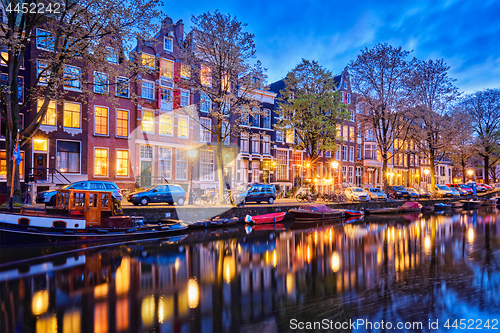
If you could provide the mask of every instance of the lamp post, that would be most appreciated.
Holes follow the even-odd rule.
[[[475,172],[471,169],[469,169],[467,172],[468,174],[471,179],[471,181],[474,173]]]
[[[189,192],[188,190],[189,195],[188,204],[193,204],[192,187],[193,173],[193,169],[194,159],[195,159],[197,155],[197,151],[193,148],[192,148],[187,152],[188,154],[188,156],[191,161],[191,172],[190,179]]]
[[[335,183],[336,173],[338,166],[339,165],[337,161],[333,161],[332,163],[331,161],[331,165],[334,171],[332,185],[332,189],[334,193],[335,191]]]

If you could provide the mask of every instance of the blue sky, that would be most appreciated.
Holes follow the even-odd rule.
[[[267,69],[268,83],[279,80],[303,58],[317,61],[334,73],[338,73],[366,47],[370,48],[380,41],[412,51],[411,56],[424,60],[442,58],[451,67],[449,75],[457,80],[456,84],[460,91],[468,93],[483,89],[500,87],[500,1],[457,0],[443,1],[406,0],[394,1],[321,1],[309,0],[268,1],[256,0],[248,2],[238,1],[177,1],[165,0],[163,12],[176,22],[182,18],[187,33],[191,26],[191,15],[216,10],[236,16],[239,21],[248,23],[246,31],[254,33],[257,50],[257,57]]]

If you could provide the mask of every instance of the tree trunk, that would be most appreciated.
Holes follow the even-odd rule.
[[[466,164],[464,159],[462,159],[462,164],[461,162],[462,168],[462,179],[463,183],[466,183]]]
[[[222,196],[224,193],[224,187],[225,189],[224,182],[224,175],[223,154],[223,142],[219,141],[218,140],[216,147],[215,157],[217,166],[217,172],[219,187],[219,192]]]
[[[484,182],[485,184],[489,184],[489,155],[485,155],[484,158]]]
[[[388,193],[388,186],[387,171],[388,165],[387,156],[387,152],[383,153],[382,156],[383,163],[382,170],[382,176],[384,187],[384,192],[387,193]]]
[[[431,184],[431,192],[434,193],[435,191],[436,184],[435,173],[435,152],[432,148],[430,151],[430,166]]]
[[[21,203],[20,173],[19,166],[16,165],[14,174],[14,178],[12,177],[13,167],[15,165],[15,161],[12,160],[14,148],[16,143],[17,131],[17,123],[14,123],[14,131],[10,132],[7,127],[7,132],[5,137],[6,141],[5,143],[6,147],[6,152],[7,182],[7,198],[10,198],[12,182],[12,179],[14,179],[13,187],[13,203]]]

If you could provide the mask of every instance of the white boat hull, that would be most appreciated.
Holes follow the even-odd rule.
[[[25,214],[9,213],[0,213],[0,223],[4,223],[10,225],[21,225],[35,227],[51,228],[55,226],[61,226],[63,222],[66,229],[71,230],[80,230],[85,229],[86,224],[84,218],[73,218],[69,217],[30,215]]]

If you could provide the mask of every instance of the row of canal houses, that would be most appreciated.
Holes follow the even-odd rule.
[[[166,16],[156,37],[158,43],[152,44],[139,41],[135,50],[142,62],[149,70],[133,82],[126,74],[114,78],[116,85],[101,85],[96,82],[114,80],[105,73],[83,69],[90,64],[66,66],[62,98],[51,102],[43,123],[30,141],[22,147],[21,183],[36,182],[35,190],[39,191],[82,180],[106,180],[114,182],[121,188],[130,190],[167,181],[187,188],[192,179],[194,189],[216,189],[218,182],[214,154],[215,136],[204,130],[200,123],[206,125],[212,105],[188,84],[190,69],[181,62],[179,41],[184,39],[184,25],[181,20],[176,23]],[[335,152],[326,152],[313,164],[303,152],[293,150],[293,133],[286,134],[274,129],[277,119],[276,100],[284,86],[283,80],[273,83],[265,90],[256,90],[252,96],[260,102],[260,114],[250,118],[245,132],[240,135],[236,132],[224,144],[224,181],[233,188],[247,184],[260,182],[277,184],[280,190],[288,191],[302,180],[314,181],[322,192],[340,184],[365,185],[378,185],[382,184],[380,155],[377,159],[376,145],[368,133],[361,133],[356,126],[356,108],[347,70],[344,69],[335,79],[343,100],[351,113],[351,118],[339,127],[339,149]],[[19,79],[19,92],[21,100],[43,66],[43,59],[51,50],[50,39],[38,39],[29,45]],[[398,169],[397,161],[391,164],[392,184],[413,185],[421,163],[415,154],[411,167],[409,153],[406,162]],[[7,193],[6,188],[5,119],[1,119],[0,135],[0,195]],[[41,102],[34,98],[25,107],[20,121],[22,125],[36,115]],[[84,98],[82,83],[93,82],[91,95]],[[185,108],[196,108],[199,118],[195,120],[186,115]],[[450,182],[451,168],[448,164],[442,174],[448,176],[439,183]],[[109,66],[119,67],[119,59],[110,57]],[[198,154],[191,160],[187,152],[195,148]],[[335,170],[331,165],[334,160],[340,164]],[[37,35],[44,34],[41,28]]]

